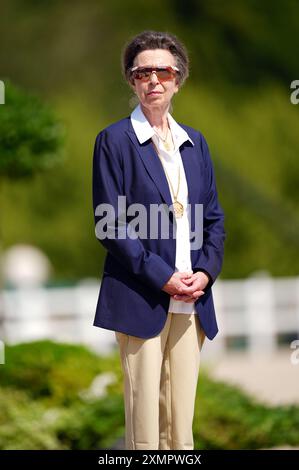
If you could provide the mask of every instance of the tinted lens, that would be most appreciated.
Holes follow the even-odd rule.
[[[133,74],[134,78],[138,79],[139,80],[145,80],[149,79],[150,75],[151,75],[152,69],[150,68],[143,68],[136,70]]]
[[[156,73],[159,80],[164,81],[170,80],[175,74],[175,72],[171,70],[173,69],[164,68],[160,68],[162,69],[157,69]]]

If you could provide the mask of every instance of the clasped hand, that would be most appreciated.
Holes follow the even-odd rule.
[[[175,272],[168,281],[163,287],[162,290],[166,292],[175,300],[179,300],[183,301],[187,303],[192,303],[196,301],[200,296],[204,295],[204,290],[207,285],[209,281],[208,275],[203,272],[199,271],[195,273],[185,272]]]

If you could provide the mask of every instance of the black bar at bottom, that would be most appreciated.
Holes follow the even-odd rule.
[[[133,468],[140,465],[196,465],[200,466],[211,465],[229,465],[231,466],[243,464],[251,465],[272,463],[284,465],[299,463],[299,450],[257,450],[249,451],[245,450],[211,451],[204,450],[160,451],[147,451],[95,450],[69,451],[61,450],[45,451],[5,450],[0,452],[0,465],[5,464],[23,466],[30,465],[32,469],[44,465],[53,466],[59,464],[63,466],[68,465],[74,466],[81,465],[88,468],[94,468],[109,465],[115,465],[127,468]]]

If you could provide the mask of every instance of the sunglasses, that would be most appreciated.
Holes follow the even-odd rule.
[[[150,67],[140,67],[136,66],[131,69],[131,78],[143,81],[148,81],[150,78],[152,73],[155,72],[155,73],[157,77],[161,82],[170,80],[175,77],[176,73],[180,70],[176,67],[172,66]]]

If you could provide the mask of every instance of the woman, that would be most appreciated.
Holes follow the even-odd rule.
[[[169,112],[173,96],[178,92],[188,75],[188,57],[185,47],[174,35],[152,31],[144,31],[131,40],[124,48],[122,62],[124,76],[140,102],[131,115],[107,127],[98,134],[95,144],[93,166],[93,201],[97,237],[108,251],[106,258],[94,325],[114,331],[119,345],[124,377],[124,391],[126,434],[126,449],[193,449],[192,426],[201,348],[205,335],[211,340],[218,332],[213,303],[211,287],[221,270],[224,238],[223,212],[218,202],[213,169],[206,141],[201,133],[190,127],[176,122]],[[136,207],[140,216],[136,224]],[[166,237],[164,229],[167,224],[169,229]]]

